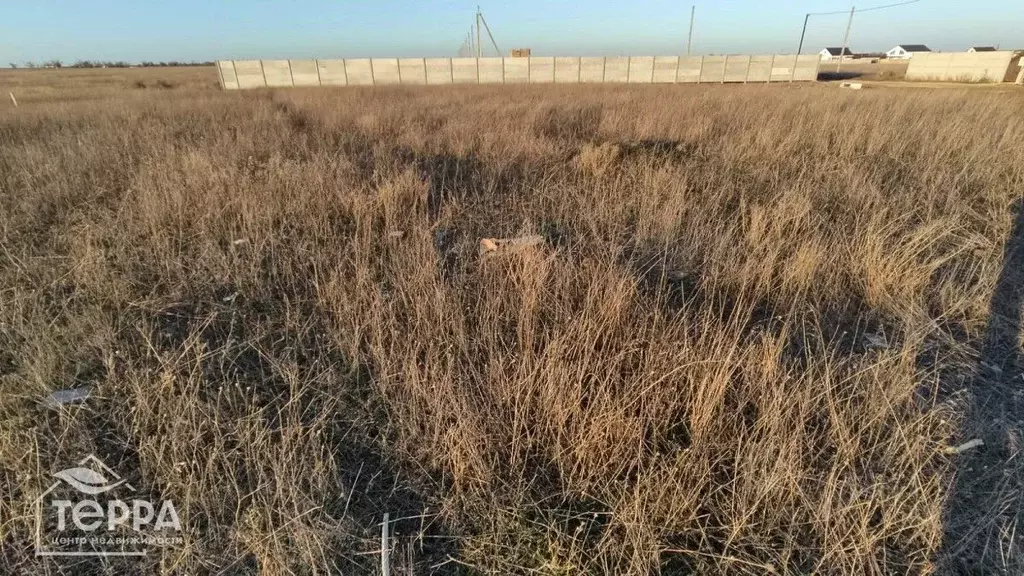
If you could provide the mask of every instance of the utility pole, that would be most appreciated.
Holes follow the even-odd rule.
[[[689,56],[691,52],[691,47],[693,31],[695,11],[695,5],[692,5],[691,9],[691,13],[687,46],[686,55]]]
[[[480,28],[480,24],[481,14],[479,5],[477,6],[476,21],[476,36],[477,58],[480,58],[482,55],[482,49]]]
[[[804,41],[805,35],[810,13],[806,14],[801,35],[797,53],[797,57],[801,54]]]
[[[851,7],[849,18],[841,50],[837,64],[836,73],[840,71],[842,62],[845,57],[852,22],[855,11],[855,7]]]

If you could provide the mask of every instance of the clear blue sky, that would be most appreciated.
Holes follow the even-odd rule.
[[[62,0],[5,0],[0,26],[0,63],[51,60],[207,60],[231,58],[401,56],[454,56],[472,23],[476,2],[392,0],[361,2],[338,0]],[[589,2],[522,0],[512,3],[480,3],[501,50],[530,46],[536,55],[677,54],[685,50],[691,2],[599,0]],[[856,51],[882,51],[898,43],[925,43],[938,50],[962,50],[973,44],[1000,45],[1004,48],[1024,48],[1024,4],[1019,0],[924,0],[912,5],[856,15],[849,44]],[[850,0],[812,0],[789,2],[765,0],[697,1],[693,53],[795,52],[805,12],[848,10]],[[812,16],[804,51],[841,44],[847,16]],[[890,3],[896,0],[854,1],[859,9]]]

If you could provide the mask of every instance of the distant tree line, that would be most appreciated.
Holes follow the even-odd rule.
[[[133,64],[125,61],[107,61],[79,60],[70,64],[66,64],[59,60],[53,60],[40,63],[30,62],[23,63],[24,68],[32,69],[41,68],[118,68],[141,67],[172,67],[195,66],[213,66],[215,62],[209,61],[174,61],[162,62],[144,61],[137,64]],[[21,67],[18,63],[9,63],[10,68],[15,69]]]

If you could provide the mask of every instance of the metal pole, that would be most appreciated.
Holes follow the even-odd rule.
[[[692,5],[691,10],[691,16],[690,21],[688,38],[686,55],[689,56],[691,53],[691,49],[693,29],[694,23],[695,9],[695,5]]]
[[[805,36],[807,26],[810,13],[805,15],[805,18],[802,31],[798,48],[797,57],[801,54]]]
[[[855,10],[852,6],[850,13],[849,19],[839,57],[837,64],[836,72],[838,73],[840,71],[842,62],[845,56],[851,25],[852,27],[852,21],[854,14]]]

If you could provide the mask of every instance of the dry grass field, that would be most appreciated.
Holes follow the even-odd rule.
[[[921,89],[850,92],[823,86],[589,86],[332,89],[220,92],[213,70],[0,71],[0,573],[372,574],[379,570],[381,517],[391,514],[393,574],[1022,574],[1022,391],[1020,317],[1024,235],[1017,217],[1024,188],[1024,93]],[[36,558],[34,502],[58,472],[91,452],[152,499],[171,499],[180,515],[185,543],[151,550],[145,558]],[[479,239],[543,235],[543,245],[479,256]],[[84,386],[92,391],[87,401],[53,408],[42,402],[52,391]],[[951,448],[976,437],[986,445],[956,455]]]

